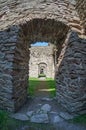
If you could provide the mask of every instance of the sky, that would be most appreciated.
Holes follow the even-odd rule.
[[[33,46],[48,46],[48,43],[46,42],[35,42],[37,43],[30,45]]]

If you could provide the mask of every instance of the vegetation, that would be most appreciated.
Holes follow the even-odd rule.
[[[27,126],[28,128],[28,130],[38,130],[36,129],[40,130],[38,129],[45,130],[49,130],[47,129],[52,130],[56,129],[52,126],[54,125],[46,124],[40,124],[32,123],[28,121],[22,121],[14,119],[13,119],[10,117],[9,116],[10,113],[5,112],[7,111],[0,110],[0,130],[21,130],[22,127]]]
[[[55,130],[56,129],[52,126],[54,125],[46,124],[38,124],[32,123],[28,121],[21,121],[13,119],[9,116],[11,114],[6,112],[7,111],[0,110],[0,130],[15,130],[17,129],[21,130],[21,127],[28,126],[28,129],[33,130],[41,129],[42,130],[49,130],[47,129],[51,130]],[[30,77],[29,82],[30,87],[28,88],[28,92],[32,97],[34,94],[36,86],[40,83],[38,82],[40,82],[38,78],[31,78]],[[50,95],[52,97],[56,96],[55,83],[55,81],[53,79],[49,78],[47,78],[46,81],[49,87]],[[86,114],[82,115],[81,115],[71,120],[71,121],[69,122],[86,124]]]
[[[71,122],[75,123],[79,123],[86,124],[86,114],[85,114],[78,116],[71,120]]]
[[[29,78],[29,85],[28,90],[28,94],[33,97],[35,94],[35,90],[38,85],[39,85],[40,81],[38,78]],[[50,97],[55,97],[56,95],[55,81],[51,78],[49,78],[45,79],[45,80],[48,86],[50,94]]]
[[[55,86],[56,86],[55,84],[55,80],[51,78],[47,78],[46,81],[48,85],[50,92],[50,97],[52,97],[52,98],[56,96],[56,90]]]
[[[56,129],[52,126],[54,125],[46,124],[38,124],[32,123],[28,121],[23,121],[12,119],[13,118],[9,117],[10,113],[5,112],[7,111],[0,110],[0,130],[17,130],[15,129],[21,130],[21,127],[28,126],[28,130],[30,129],[31,130],[35,130],[39,129],[44,130],[49,130],[47,129],[51,130],[55,130]],[[82,115],[81,115],[73,119],[72,120],[73,123],[81,123],[79,124],[83,123],[81,124],[86,124],[86,114]]]
[[[32,97],[34,96],[36,86],[40,83],[39,82],[38,78],[36,78],[32,77],[28,79],[28,88],[27,92],[28,90],[28,95]]]
[[[15,130],[17,128],[19,128],[19,126],[22,126],[20,125],[24,123],[21,121],[16,120],[9,117],[10,113],[6,112],[7,111],[0,110],[0,130]]]
[[[0,110],[0,129],[5,130],[6,130],[6,126],[8,118],[8,114],[4,111]],[[4,126],[4,129],[1,128]]]

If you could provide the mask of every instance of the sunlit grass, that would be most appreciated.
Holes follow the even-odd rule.
[[[56,96],[56,91],[55,84],[55,80],[51,78],[46,78],[45,81],[47,84],[48,85],[46,89],[41,89],[40,87],[39,91],[45,91],[49,92],[49,96],[53,98],[54,97]],[[29,78],[29,80],[28,87],[29,85],[28,90],[28,94],[33,97],[34,95],[35,97],[35,90],[38,85],[41,81],[40,82],[39,78],[36,78],[33,77]]]
[[[56,87],[55,80],[51,78],[47,78],[46,81],[48,85],[50,94],[50,98],[51,96],[52,98],[56,96]]]
[[[55,91],[55,88],[50,88],[52,89],[39,89],[39,91],[51,92]]]
[[[28,90],[27,91],[29,96],[33,97],[35,93],[35,89],[36,87],[39,83],[39,79],[38,78],[30,77],[28,80]]]

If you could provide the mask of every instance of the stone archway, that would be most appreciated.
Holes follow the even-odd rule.
[[[16,44],[15,54],[14,63],[13,65],[15,66],[17,63],[17,68],[18,66],[19,70],[22,68],[24,69],[21,71],[16,70],[14,69],[13,75],[14,79],[14,86],[17,86],[15,87],[14,88],[14,96],[13,98],[15,102],[15,109],[17,110],[25,101],[27,97],[27,88],[28,84],[27,83],[28,76],[27,69],[28,71],[27,65],[28,67],[29,54],[28,56],[29,52],[28,47],[30,47],[30,43],[31,44],[37,41],[43,41],[50,42],[54,44],[56,44],[56,46],[62,48],[62,45],[65,39],[69,29],[69,27],[63,23],[58,21],[56,21],[53,19],[33,19],[23,25],[21,25],[21,30],[20,28],[18,43],[20,44]],[[15,71],[18,73],[20,72],[20,74],[18,74],[18,76],[15,76]],[[59,49],[58,54],[59,55],[61,50],[62,49]],[[22,52],[22,54],[19,54],[19,52]],[[20,89],[20,87],[22,83],[22,87]],[[19,80],[19,75],[20,77],[20,82]],[[17,98],[17,94],[18,92],[18,96]],[[59,44],[56,43],[60,42],[59,43]],[[64,29],[64,34],[63,32]],[[17,61],[20,60],[19,62]],[[61,29],[60,27],[61,25]]]
[[[39,10],[33,10],[32,14],[30,10],[28,13],[26,8],[25,12],[25,16],[24,17],[24,13],[22,17],[21,12],[17,12],[21,15],[15,16],[18,18],[14,18],[15,14],[14,12],[13,18],[9,16],[9,20],[7,21],[6,21],[7,17],[7,14],[5,17],[4,12],[1,16],[1,24],[2,26],[0,28],[2,29],[0,33],[1,43],[0,47],[1,49],[0,56],[1,60],[0,65],[1,66],[0,71],[0,75],[1,79],[0,84],[1,82],[0,101],[0,108],[9,110],[10,111],[15,111],[19,109],[25,102],[27,98],[28,72],[28,68],[29,52],[28,47],[30,47],[30,44],[37,41],[45,41],[50,42],[56,45],[58,50],[57,55],[57,63],[56,71],[57,95],[57,99],[61,104],[63,106],[69,111],[72,112],[82,111],[86,109],[86,102],[85,89],[86,91],[85,84],[85,63],[84,58],[85,60],[84,50],[85,46],[84,41],[77,36],[77,31],[79,33],[78,34],[82,34],[82,27],[80,24],[80,20],[76,11],[74,7],[67,2],[60,3],[56,2],[58,3],[51,3],[47,5],[50,5],[52,4],[52,7],[57,7],[58,4],[58,10],[54,10],[54,13],[48,12],[52,10],[51,9],[50,6],[48,7],[49,11]],[[5,20],[7,23],[5,26],[3,20],[3,14],[5,18]],[[60,8],[64,7],[63,8],[62,12],[59,12]],[[71,10],[72,7],[72,12]]]
[[[55,20],[53,19],[47,19],[35,18],[22,25],[18,26],[14,26],[11,28],[6,30],[6,34],[10,34],[8,36],[12,38],[13,42],[12,44],[12,40],[10,46],[11,48],[13,49],[11,54],[10,52],[10,56],[11,56],[13,52],[12,62],[11,60],[12,65],[12,69],[10,69],[10,77],[11,75],[12,79],[13,80],[9,79],[9,82],[11,82],[10,88],[12,88],[13,89],[9,91],[11,92],[5,92],[10,95],[10,99],[6,99],[11,103],[6,106],[8,107],[5,107],[6,103],[4,99],[3,103],[4,101],[4,106],[1,104],[2,108],[5,108],[11,111],[15,111],[19,109],[25,102],[27,99],[27,95],[28,77],[28,66],[29,56],[30,50],[29,52],[28,47],[30,47],[30,43],[31,44],[37,41],[43,41],[50,42],[54,44],[57,44],[57,48],[58,47],[60,46],[61,47],[65,39],[69,29],[69,27],[63,23]],[[13,39],[11,36],[13,31]],[[58,56],[61,50],[60,48],[58,54]],[[7,41],[6,45],[8,43]],[[64,34],[63,32],[64,29]],[[61,29],[60,27],[61,25]],[[56,43],[60,43],[58,44]]]
[[[38,64],[38,78],[41,74],[44,78],[45,77],[47,76],[47,64],[42,62]]]

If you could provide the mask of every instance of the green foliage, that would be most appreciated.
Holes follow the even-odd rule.
[[[8,116],[11,114],[4,111],[0,110],[0,130],[18,130],[19,129],[20,130],[22,127],[27,126],[28,126],[28,130],[38,130],[36,129],[40,130],[38,129],[45,130],[49,130],[47,129],[51,130],[55,130],[54,129],[53,125],[49,124],[45,124],[47,125],[43,124],[32,123],[28,121],[22,121],[14,119],[13,119],[10,117]]]
[[[10,118],[9,115],[11,113],[5,112],[7,111],[0,110],[0,130],[12,130],[10,129],[15,130],[16,126],[16,121],[15,120]]]
[[[50,97],[52,97],[52,98],[56,96],[56,90],[55,85],[56,87],[55,83],[55,80],[51,78],[47,78],[46,81],[50,90]]]
[[[85,114],[78,116],[73,119],[72,122],[75,123],[79,123],[86,124],[86,114]]]
[[[7,126],[8,114],[7,112],[0,110],[0,130],[7,130]],[[3,127],[4,125],[4,129]]]

